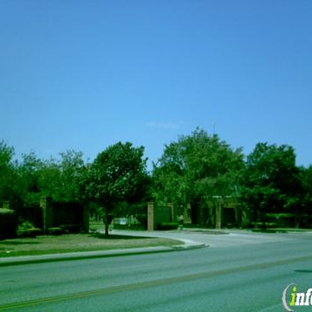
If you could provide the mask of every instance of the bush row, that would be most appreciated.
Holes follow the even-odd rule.
[[[19,225],[15,211],[8,209],[0,208],[0,239],[5,239],[19,237],[35,237],[43,234],[43,230],[34,226],[32,222],[26,221],[21,222]],[[80,233],[81,231],[80,225],[74,224],[70,224],[68,225],[63,225],[59,227],[52,227],[48,228],[46,234],[51,235],[57,235],[73,233]]]

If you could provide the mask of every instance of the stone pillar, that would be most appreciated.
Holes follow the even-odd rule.
[[[48,233],[47,232],[50,227],[52,227],[52,198],[50,197],[41,197],[40,200],[40,207],[42,208],[43,222],[43,229],[44,233]]]
[[[215,225],[216,229],[221,229],[222,219],[222,205],[219,201],[217,202],[216,203],[216,208],[215,212],[216,210],[215,221]]]
[[[154,203],[152,202],[148,202],[147,213],[147,230],[150,231],[154,231],[154,222],[155,224],[154,219],[155,218],[154,211]]]

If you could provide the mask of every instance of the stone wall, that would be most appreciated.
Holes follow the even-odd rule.
[[[0,239],[11,238],[15,237],[16,233],[17,225],[17,217],[15,211],[10,209],[9,205],[4,205],[5,208],[0,208]]]
[[[40,205],[42,209],[43,213],[43,229],[46,234],[48,229],[52,227],[62,227],[70,232],[77,232],[81,231],[88,232],[89,230],[89,213],[88,209],[79,203],[67,202],[54,202],[48,197],[41,198]]]

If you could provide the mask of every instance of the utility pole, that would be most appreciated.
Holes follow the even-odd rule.
[[[216,123],[214,121],[213,126],[213,137],[215,135],[215,131]]]

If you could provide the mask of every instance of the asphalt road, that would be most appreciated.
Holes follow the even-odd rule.
[[[58,262],[0,267],[0,311],[55,311],[59,312],[84,311],[222,311],[285,311],[281,299],[285,287],[294,282],[300,292],[304,292],[312,286],[312,233],[296,234],[264,234],[236,233],[229,235],[210,235],[198,233],[179,233],[181,238],[211,243],[211,247],[184,251],[177,251],[153,254]],[[294,307],[294,311],[312,311],[312,306],[302,307]],[[287,293],[287,304],[290,300],[290,293]]]

